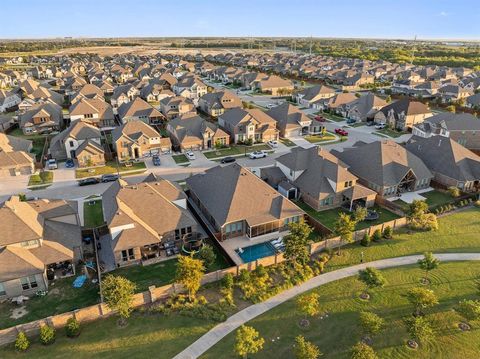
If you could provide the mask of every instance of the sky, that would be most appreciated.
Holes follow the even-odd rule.
[[[14,38],[91,37],[151,37],[192,36],[207,37],[212,36],[241,37],[252,36],[303,37],[307,36],[324,37],[391,38],[411,39],[416,35],[421,39],[459,39],[480,40],[480,0],[474,0],[191,0],[32,0],[1,0],[0,39]]]

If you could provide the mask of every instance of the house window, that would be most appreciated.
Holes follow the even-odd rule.
[[[27,290],[32,289],[38,287],[38,285],[35,276],[31,276],[27,277],[24,277],[20,279],[22,287],[23,290]]]
[[[133,260],[135,259],[134,250],[135,249],[131,248],[127,250],[123,250],[121,253],[122,257],[122,261],[126,261]]]
[[[189,227],[178,229],[175,230],[175,239],[181,239],[184,235],[192,233],[192,227],[189,226]]]
[[[346,188],[351,187],[353,182],[351,181],[347,181],[344,183],[344,187]]]
[[[74,142],[73,141],[69,141],[70,148],[71,147],[75,146],[74,145]]]
[[[3,283],[0,283],[0,296],[2,296],[6,295],[6,293]]]

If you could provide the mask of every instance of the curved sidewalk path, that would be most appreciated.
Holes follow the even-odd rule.
[[[373,267],[381,269],[406,265],[415,264],[424,255],[413,255],[379,260],[352,266],[319,275],[301,284],[276,295],[263,302],[250,306],[231,316],[224,322],[216,326],[209,331],[180,353],[176,355],[173,359],[192,359],[197,358],[227,335],[235,330],[242,325],[266,312],[271,309],[301,294],[324,284],[352,276],[357,275],[359,270],[368,267]],[[480,253],[443,253],[434,255],[441,261],[480,261]]]

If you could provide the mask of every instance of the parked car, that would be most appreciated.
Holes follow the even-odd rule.
[[[343,129],[339,128],[337,128],[336,130],[335,128],[335,133],[341,136],[348,136],[348,132]]]
[[[314,117],[314,119],[320,122],[326,122],[326,119],[322,116],[318,115]]]
[[[356,120],[352,119],[347,119],[346,123],[350,125],[351,124],[357,123],[356,122]]]
[[[385,128],[386,126],[386,124],[384,123],[379,123],[375,124],[375,129],[380,130]]]
[[[89,178],[83,179],[78,182],[79,184],[79,186],[85,186],[89,185],[98,184],[100,179],[91,177]]]
[[[102,183],[113,182],[119,179],[119,175],[115,174],[104,174],[106,175],[102,175],[101,180]]]
[[[264,151],[257,151],[250,153],[249,158],[252,159],[257,159],[267,157],[267,153]]]
[[[73,159],[67,159],[65,163],[65,167],[67,168],[71,168],[75,167],[75,163],[74,163]]]
[[[229,157],[231,156],[223,158],[220,162],[223,164],[227,163],[231,163],[236,162],[236,159],[233,157]]]
[[[375,125],[374,121],[368,121],[367,120],[366,125],[370,127],[370,126],[374,126]]]
[[[270,103],[266,105],[267,110],[268,109],[271,109],[275,107],[275,104]]]
[[[56,160],[54,159],[49,159],[48,161],[47,159],[46,165],[49,170],[54,170],[58,168],[58,165]]]
[[[161,164],[160,157],[158,155],[154,155],[152,158],[153,165],[156,166],[160,166]]]
[[[192,151],[189,151],[185,152],[185,154],[189,161],[190,160],[195,160],[195,158],[196,158],[194,153]]]
[[[268,145],[273,148],[277,148],[278,146],[278,142],[276,141],[268,141]]]

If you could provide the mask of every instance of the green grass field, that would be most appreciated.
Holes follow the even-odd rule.
[[[173,155],[172,157],[176,164],[182,164],[189,163],[189,161],[187,157],[183,154],[178,154],[180,155]]]
[[[248,146],[249,147],[235,145],[230,147],[226,148],[219,149],[207,152],[204,152],[205,157],[209,159],[215,158],[219,158],[229,156],[237,156],[246,154],[250,153],[254,151],[259,151],[264,150],[268,151],[272,150],[271,147],[265,144],[258,144],[260,145]]]
[[[139,173],[146,170],[146,166],[144,162],[133,162],[130,166],[126,166],[126,165],[122,163],[118,164],[114,161],[108,161],[105,166],[98,167],[94,167],[89,169],[77,169],[75,172],[76,178],[80,178],[78,179],[89,177],[106,174],[114,174],[118,172],[122,173],[123,172],[130,171],[134,172]]]
[[[99,226],[104,223],[103,213],[102,202],[101,200],[94,200],[94,204],[90,205],[88,201],[84,203],[84,228],[94,228]]]
[[[455,199],[451,197],[448,193],[442,192],[435,190],[419,194],[427,199],[425,200],[429,206],[430,211],[432,211],[436,208],[444,205],[454,203]],[[393,201],[400,206],[401,206],[404,211],[408,211],[409,204],[405,202],[400,199]]]
[[[474,281],[480,274],[480,266],[465,262],[455,263],[441,263],[440,267],[431,273],[432,282],[429,287],[435,292],[439,299],[439,305],[427,312],[435,330],[435,339],[422,346],[416,351],[408,348],[405,344],[409,337],[404,328],[402,318],[411,315],[413,309],[405,297],[406,290],[419,285],[419,281],[423,274],[416,266],[402,267],[382,271],[388,284],[383,288],[370,291],[371,297],[370,301],[363,301],[358,298],[364,287],[357,279],[353,277],[327,284],[314,290],[319,294],[321,314],[311,319],[309,329],[301,329],[298,324],[302,316],[297,313],[294,300],[288,301],[248,323],[257,329],[265,339],[264,350],[251,357],[258,358],[293,358],[292,345],[297,335],[302,335],[317,345],[324,354],[321,358],[350,358],[349,349],[363,336],[359,327],[358,312],[362,310],[372,311],[384,318],[386,322],[385,330],[373,338],[373,347],[380,358],[458,358],[473,359],[479,356],[480,331],[477,324],[471,332],[462,332],[456,327],[462,318],[452,310],[459,300],[465,298],[479,298]],[[234,358],[234,333],[230,334],[200,358],[206,359],[215,358]],[[321,319],[321,315],[328,312],[328,316]]]
[[[51,171],[43,171],[36,174],[34,174],[30,176],[28,186],[33,186],[51,184],[53,181],[54,173]]]
[[[393,138],[397,138],[403,135],[404,134],[406,134],[406,132],[402,132],[394,130],[388,129],[389,128],[385,128],[374,132],[376,133],[388,136]]]
[[[280,142],[288,147],[294,147],[297,145],[294,142],[286,138],[280,138],[279,140]]]
[[[328,141],[332,141],[336,139],[336,136],[333,134],[328,132],[323,136],[319,135],[315,135],[305,136],[304,139],[311,143],[318,143]]]

